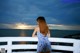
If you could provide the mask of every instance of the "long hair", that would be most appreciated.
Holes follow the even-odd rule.
[[[45,37],[47,35],[48,31],[49,30],[46,22],[44,17],[40,16],[37,18],[37,22],[39,23],[40,34],[41,32]]]

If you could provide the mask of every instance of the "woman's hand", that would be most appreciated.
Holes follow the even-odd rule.
[[[32,37],[37,37],[37,35],[32,35]]]

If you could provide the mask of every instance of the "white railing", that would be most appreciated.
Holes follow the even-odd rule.
[[[33,42],[38,41],[37,37],[0,37],[0,42],[7,42],[7,45],[0,45],[0,48],[5,48],[6,51],[7,49],[7,53],[12,53],[12,50],[15,49],[37,49],[37,44],[33,45],[35,44],[21,44],[13,45],[12,42],[17,41],[32,41]],[[49,38],[49,41],[52,42],[56,42],[69,43],[73,43],[73,46],[69,46],[55,45],[51,45],[51,46],[53,50],[57,49],[55,50],[60,50],[73,51],[73,53],[80,53],[80,40],[75,39],[61,38],[51,38],[53,37]],[[37,52],[33,52],[31,53],[35,53]],[[30,53],[29,51],[28,53]]]

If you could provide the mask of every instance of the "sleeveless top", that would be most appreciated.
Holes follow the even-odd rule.
[[[37,53],[42,52],[50,51],[51,53],[51,45],[48,39],[48,33],[45,37],[41,32],[40,34],[40,31],[37,32],[38,42],[37,49]]]
[[[38,41],[38,45],[40,43],[45,44],[49,44],[48,35],[48,33],[45,37],[42,33],[41,34],[39,30],[37,33]]]

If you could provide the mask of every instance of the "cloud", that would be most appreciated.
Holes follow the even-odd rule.
[[[0,24],[0,28],[5,29],[33,29],[37,26],[35,25],[31,25],[24,23],[16,23],[14,24]],[[52,24],[48,24],[50,30],[51,29],[64,30],[80,30],[80,25],[76,26],[76,25],[71,26],[73,25],[64,25]]]
[[[49,24],[50,29],[54,29],[63,30],[80,30],[80,25],[59,25],[53,24]]]
[[[50,20],[52,23],[60,23],[60,20],[59,20],[55,18],[54,17],[51,19]],[[50,18],[50,17],[47,17]],[[49,20],[49,19],[48,20]]]
[[[0,28],[5,29],[33,29],[35,25],[34,26],[23,23],[17,23],[13,24],[0,24]]]

